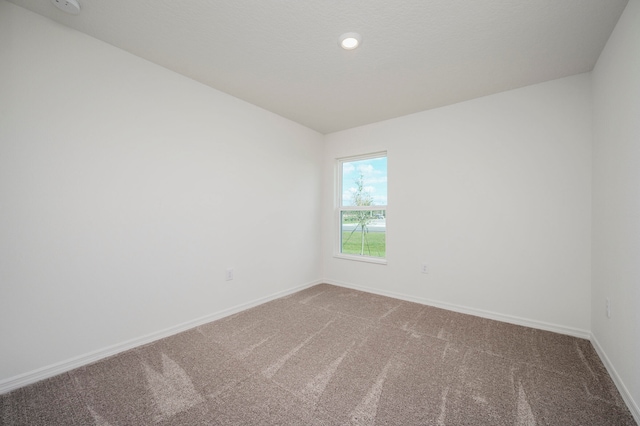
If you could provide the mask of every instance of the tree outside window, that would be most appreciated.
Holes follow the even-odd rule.
[[[387,196],[387,159],[385,153],[338,160],[339,184],[341,197],[338,210],[340,227],[339,232],[339,253],[344,255],[385,259],[386,255],[386,218]]]

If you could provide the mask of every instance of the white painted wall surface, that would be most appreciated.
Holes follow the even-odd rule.
[[[324,272],[326,280],[460,308],[502,319],[541,326],[572,334],[587,336],[590,324],[590,247],[591,99],[589,75],[583,74],[336,133],[326,136],[324,192]],[[334,158],[383,150],[388,150],[387,266],[333,258]],[[420,266],[424,261],[430,273],[421,275]]]
[[[0,382],[42,368],[223,311],[320,279],[468,310],[579,335],[592,332],[614,375],[631,397],[636,416],[640,399],[640,305],[639,221],[640,141],[640,1],[631,0],[592,75],[579,75],[324,136],[0,0],[0,200]],[[389,154],[388,266],[333,259],[334,158],[383,150]],[[603,316],[606,297],[612,302],[612,319]],[[226,267],[235,267],[235,281],[224,281]],[[593,171],[593,236],[591,240],[591,175]],[[419,273],[422,262],[428,263],[429,275]]]
[[[0,1],[0,242],[0,381],[132,339],[321,279],[319,239],[322,135],[169,71],[6,2]],[[225,268],[235,267],[235,280],[225,282]]]
[[[614,371],[612,375],[620,380],[619,387],[625,387],[633,401],[626,401],[634,409],[636,418],[640,422],[640,187],[640,0],[630,0],[596,65],[592,75],[594,103],[593,194],[593,215],[592,334]],[[611,317],[607,318],[605,312],[606,297],[611,301]]]

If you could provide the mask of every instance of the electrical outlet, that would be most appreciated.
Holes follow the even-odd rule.
[[[226,280],[229,281],[234,279],[234,269],[232,268],[228,268],[226,271]]]
[[[608,298],[606,298],[606,316],[607,318],[611,318],[611,310],[610,299]]]
[[[421,266],[421,273],[426,274],[428,274],[428,268],[426,263],[423,263]]]

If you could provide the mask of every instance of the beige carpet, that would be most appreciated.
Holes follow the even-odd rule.
[[[480,318],[329,285],[319,285],[298,293],[18,390],[0,397],[0,424],[5,425],[459,425],[636,425],[589,341]]]

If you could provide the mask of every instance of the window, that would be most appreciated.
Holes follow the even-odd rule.
[[[386,153],[378,153],[337,160],[337,184],[338,188],[337,213],[338,232],[336,256],[341,257],[378,263],[385,263],[386,253],[387,183],[387,158]]]

